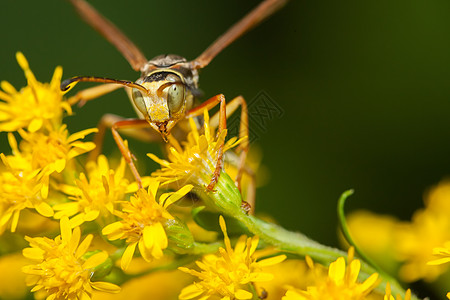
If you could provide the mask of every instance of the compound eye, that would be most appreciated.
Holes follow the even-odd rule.
[[[132,90],[132,98],[135,105],[138,109],[139,111],[145,115],[147,114],[147,110],[145,105],[144,98],[142,94],[138,89],[134,88]]]
[[[171,114],[175,114],[179,112],[182,108],[184,103],[184,92],[185,94],[184,88],[185,90],[184,85],[180,84],[173,84],[169,87],[168,94],[168,99],[167,101],[169,110]]]

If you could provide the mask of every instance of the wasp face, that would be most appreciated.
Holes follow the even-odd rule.
[[[142,114],[153,128],[161,133],[162,137],[166,140],[171,130],[178,120],[183,117],[186,110],[186,100],[187,92],[185,84],[181,76],[173,72],[165,70],[163,71],[157,71],[153,72],[148,76],[143,77],[135,82],[148,90],[147,94],[136,88],[132,88],[132,99],[135,106]]]

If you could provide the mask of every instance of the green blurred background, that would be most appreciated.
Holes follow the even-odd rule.
[[[263,89],[284,113],[267,121],[263,130],[256,130],[256,145],[263,149],[263,162],[270,171],[270,181],[257,192],[257,211],[269,213],[285,227],[301,231],[325,244],[337,245],[335,202],[344,190],[353,188],[357,191],[348,203],[348,209],[367,208],[380,213],[390,213],[406,220],[421,204],[424,191],[450,173],[450,2],[446,0],[310,1],[292,1],[281,11],[223,51],[201,74],[200,84],[206,98],[222,92],[230,99],[240,94],[250,101]],[[80,20],[69,4],[60,0],[26,1],[1,0],[0,25],[2,29],[0,52],[0,79],[9,81],[18,88],[26,84],[23,75],[15,60],[14,52],[23,51],[39,81],[49,81],[56,65],[63,65],[65,78],[77,75],[93,75],[132,80],[140,77],[112,46]],[[116,24],[141,48],[148,58],[164,53],[174,53],[192,59],[201,53],[210,43],[260,1],[118,1],[96,0],[90,2]],[[118,91],[75,110],[77,115],[67,120],[72,131],[93,127],[104,113],[114,113],[129,117],[135,116],[124,92]],[[149,163],[144,154],[159,148],[130,141],[139,157]],[[1,151],[9,152],[3,133],[0,138]],[[106,152],[115,147],[110,137],[106,145]]]

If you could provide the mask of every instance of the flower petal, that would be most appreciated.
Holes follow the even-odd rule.
[[[98,281],[100,282],[91,282],[91,286],[95,289],[101,291],[111,293],[119,293],[121,290],[122,289],[118,286],[114,284],[107,282],[102,282]]]
[[[263,267],[265,267],[280,263],[286,259],[287,258],[286,255],[280,255],[278,256],[277,256],[265,259],[258,261],[258,266]]]
[[[91,256],[83,263],[83,269],[90,269],[96,267],[104,262],[108,257],[108,255],[106,251],[102,251]]]
[[[241,300],[251,299],[253,298],[253,294],[248,291],[241,289],[240,289],[236,291],[235,294],[236,299],[243,299]]]
[[[75,253],[75,257],[78,258],[82,256],[88,249],[92,241],[94,235],[90,234],[86,236],[86,237],[81,243],[78,247]]]
[[[162,204],[164,208],[166,208],[183,197],[192,190],[193,187],[194,186],[189,184],[184,186],[183,187],[169,196],[166,201]]]
[[[71,240],[72,236],[72,231],[70,225],[69,220],[67,217],[63,217],[60,221],[60,228],[61,236],[62,240],[68,242]]]
[[[182,300],[186,300],[194,298],[202,294],[203,292],[203,290],[195,285],[196,284],[192,284],[188,286],[184,288],[183,288],[179,296],[179,299]]]
[[[39,204],[35,206],[36,211],[43,216],[48,217],[52,217],[54,214],[54,212],[51,206],[48,204],[44,202],[40,202]]]
[[[129,244],[125,250],[121,260],[121,267],[123,271],[127,270],[132,259],[136,248],[137,242],[136,242]]]

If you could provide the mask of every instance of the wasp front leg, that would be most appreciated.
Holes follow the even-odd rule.
[[[146,120],[138,119],[130,119],[126,120],[115,122],[111,128],[114,139],[121,153],[125,160],[128,164],[134,176],[139,188],[143,188],[141,178],[133,161],[135,159],[117,130],[121,129],[142,128],[143,126],[148,124]]]
[[[216,106],[216,105],[220,103],[219,117],[218,128],[219,128],[218,133],[226,129],[226,105],[225,98],[223,94],[219,94],[209,99],[200,105],[190,110],[186,114],[186,118],[195,117],[201,115],[205,109],[209,110]],[[219,179],[220,173],[223,167],[223,156],[224,142],[222,142],[218,149],[217,160],[215,170],[209,184],[208,184],[207,188],[209,191],[213,191],[215,185]]]
[[[97,147],[89,153],[88,160],[96,160],[98,156],[101,152],[103,147],[104,139],[107,130],[112,129],[116,124],[120,122],[129,120],[117,115],[111,114],[104,114],[97,126],[98,130],[94,138],[94,142]],[[126,128],[121,128],[121,133],[127,137],[131,137],[137,140],[148,143],[152,142],[161,141],[161,136],[149,127],[148,122],[139,120],[143,122],[139,122],[133,126]]]

